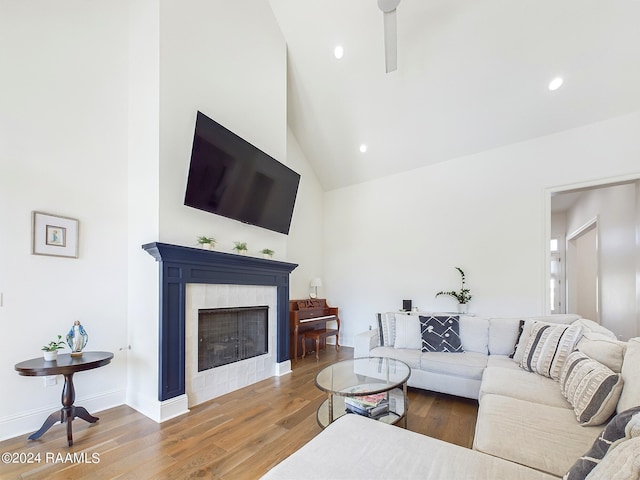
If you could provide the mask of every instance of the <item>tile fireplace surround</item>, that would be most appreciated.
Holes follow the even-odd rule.
[[[185,306],[188,284],[271,286],[276,287],[276,363],[281,364],[289,361],[289,276],[297,264],[194,248],[154,242],[141,247],[158,261],[160,272],[159,280],[160,285],[159,346],[160,351],[158,389],[158,401],[165,401],[185,394],[186,346],[186,321]]]

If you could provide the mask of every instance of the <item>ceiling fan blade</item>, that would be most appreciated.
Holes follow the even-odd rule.
[[[396,10],[394,9],[387,12],[383,12],[384,29],[385,61],[386,73],[387,73],[397,70],[397,29]]]

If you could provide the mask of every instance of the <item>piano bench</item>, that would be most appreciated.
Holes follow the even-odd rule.
[[[336,336],[336,350],[339,350],[339,333],[338,329],[319,329],[315,330],[306,331],[301,334],[302,346],[302,358],[304,359],[306,352],[306,340],[308,339],[315,340],[315,344],[316,360],[319,361],[319,356],[320,344],[321,340],[326,340],[327,337]]]

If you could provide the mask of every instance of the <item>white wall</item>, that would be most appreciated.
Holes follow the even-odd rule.
[[[29,2],[5,1],[0,2],[0,92],[0,291],[3,295],[0,317],[3,333],[0,379],[4,392],[0,422],[0,438],[6,438],[39,428],[47,415],[60,408],[62,376],[54,387],[44,387],[43,378],[21,377],[12,369],[15,363],[42,355],[40,347],[60,334],[64,336],[75,320],[81,320],[89,335],[88,349],[113,351],[116,357],[109,366],[75,375],[76,403],[94,412],[123,402],[126,383],[126,355],[118,349],[127,343],[127,41],[126,1],[103,2],[34,0]],[[80,228],[78,259],[30,255],[32,210],[76,218]]]
[[[128,116],[129,138],[128,185],[129,191],[128,220],[128,344],[132,348],[128,351],[127,404],[155,419],[160,417],[157,392],[158,388],[159,298],[159,270],[156,262],[141,249],[141,245],[159,239],[159,150],[160,146],[159,133],[159,5],[157,0],[137,0],[129,2],[129,45],[128,82],[129,93]]]
[[[317,277],[323,278],[323,250],[324,212],[323,203],[324,193],[319,182],[298,143],[293,132],[288,130],[288,165],[300,174],[301,178],[287,249],[289,261],[299,265],[291,274],[290,299],[297,299],[308,298],[310,289],[309,284],[311,279]],[[319,297],[323,298],[324,292],[323,287],[319,287],[318,292]]]
[[[570,235],[595,217],[598,217],[598,252],[600,303],[600,323],[610,329],[625,340],[639,334],[636,321],[636,267],[635,263],[636,249],[636,184],[629,184],[598,188],[583,192],[574,206],[567,211],[567,229],[565,235]]]
[[[375,322],[375,312],[401,308],[401,299],[410,299],[423,310],[455,310],[454,300],[433,297],[438,290],[459,289],[459,276],[453,267],[460,266],[467,272],[467,284],[474,296],[469,310],[479,315],[525,315],[547,313],[548,307],[545,302],[549,220],[547,188],[636,172],[640,163],[640,112],[607,121],[469,156],[327,193],[325,205],[325,281],[327,294],[342,311],[343,329],[342,341],[348,345],[356,334]]]

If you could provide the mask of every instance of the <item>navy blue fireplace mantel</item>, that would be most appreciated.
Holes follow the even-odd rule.
[[[299,265],[290,263],[176,245],[154,242],[141,247],[159,262],[160,273],[159,356],[159,381],[158,400],[163,401],[185,394],[185,311],[186,285],[190,283],[269,286],[277,286],[277,363],[289,361],[289,274]]]

